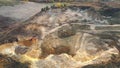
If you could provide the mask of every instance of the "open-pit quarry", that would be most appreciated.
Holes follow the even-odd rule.
[[[0,15],[2,15],[0,21],[0,68],[120,68],[120,27],[119,23],[120,15],[120,5],[119,3],[117,8],[111,7],[105,3],[88,3],[93,5],[87,5],[83,3],[79,5],[78,3],[71,3],[64,7],[51,7],[50,8],[51,4],[48,6],[46,10],[42,10],[38,11],[37,7],[35,10],[31,8],[30,7],[32,15],[27,14],[27,15],[31,16],[26,18],[25,15],[16,16],[19,20],[17,18],[15,21],[8,18],[16,19],[14,18],[16,13],[13,13],[12,17],[9,15],[4,14],[3,10],[0,11]],[[20,5],[16,5],[16,7],[20,7]],[[17,8],[23,13],[21,9]],[[109,14],[109,12],[113,13],[114,14]],[[39,8],[40,6],[37,2],[37,6],[39,5]],[[1,10],[4,7],[0,7]],[[13,9],[15,7],[9,7]],[[8,22],[8,21],[12,22],[12,24]],[[97,8],[96,10],[96,6],[100,8]],[[35,14],[34,11],[37,11]],[[7,16],[8,17],[3,17],[3,16]],[[45,8],[47,7],[43,7],[41,8]],[[4,22],[6,23],[1,23]]]

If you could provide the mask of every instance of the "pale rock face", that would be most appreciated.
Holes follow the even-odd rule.
[[[87,54],[93,55],[97,53],[98,52],[104,50],[102,51],[109,49],[106,47],[108,47],[106,43],[100,40],[100,38],[93,35],[92,35],[85,33],[84,36],[83,40],[82,38],[83,42],[81,43],[81,47],[82,49],[87,51],[89,53]]]
[[[9,44],[4,44],[0,46],[0,51],[1,49],[0,53],[4,55],[8,55],[11,56],[16,55],[14,51],[16,46],[18,45],[15,43],[7,43]]]
[[[28,56],[34,58],[39,58],[40,54],[40,50],[33,49],[29,51],[25,54]]]
[[[77,62],[73,59],[72,58],[72,57],[66,54],[62,54],[60,55],[50,55],[44,59],[40,60],[41,61],[36,62],[37,66],[37,68],[74,68],[78,66]]]

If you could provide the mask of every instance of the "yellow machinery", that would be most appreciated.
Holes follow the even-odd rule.
[[[54,6],[54,7],[61,8],[66,6],[66,4],[64,3],[57,2],[59,3],[55,3]]]

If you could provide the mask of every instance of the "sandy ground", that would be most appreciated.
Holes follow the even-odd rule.
[[[43,4],[31,2],[25,2],[27,3],[22,3],[17,5],[11,6],[4,6],[0,7],[0,15],[5,17],[9,17],[14,20],[19,21],[24,21],[28,19],[32,16],[39,12],[41,9],[42,8],[46,6],[49,6],[51,4],[45,4],[41,3]]]

